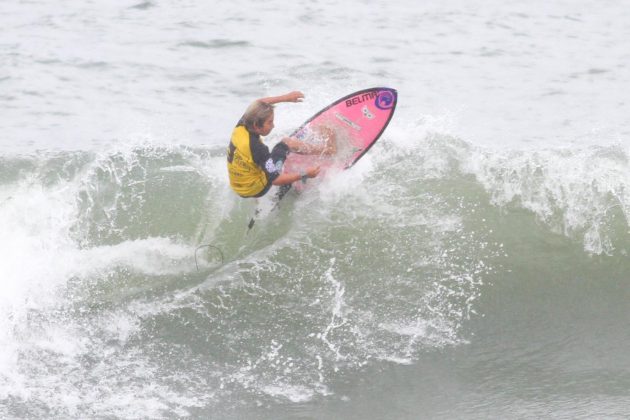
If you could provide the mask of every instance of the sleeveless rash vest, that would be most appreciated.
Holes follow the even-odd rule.
[[[262,143],[259,135],[250,132],[239,122],[232,133],[231,139],[228,150],[227,162],[231,188],[238,194],[243,197],[253,197],[258,195],[267,189],[268,185],[274,180],[269,177],[271,171],[266,171],[265,165],[270,159],[270,153],[268,147]]]

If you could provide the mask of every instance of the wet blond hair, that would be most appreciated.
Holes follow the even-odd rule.
[[[243,124],[249,131],[253,131],[255,128],[259,128],[263,126],[264,122],[272,115],[273,115],[274,109],[273,105],[260,100],[256,100],[248,107],[243,116],[241,120]]]

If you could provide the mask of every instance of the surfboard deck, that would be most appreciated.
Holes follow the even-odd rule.
[[[351,167],[362,157],[367,153],[383,133],[393,116],[397,102],[397,91],[391,88],[381,87],[375,87],[358,91],[341,98],[321,110],[310,118],[289,136],[311,144],[323,145],[333,137],[336,144],[336,152],[333,156],[290,153],[283,166],[283,173],[292,173],[305,171],[308,167],[320,166],[320,177],[330,170],[345,170]],[[305,187],[300,181],[292,185],[298,190]],[[285,195],[289,188],[284,188],[284,193]]]

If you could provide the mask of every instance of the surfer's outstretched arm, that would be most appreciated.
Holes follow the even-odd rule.
[[[294,91],[283,95],[272,97],[262,98],[258,100],[271,105],[278,103],[285,102],[300,102],[304,98],[304,94],[299,91]]]

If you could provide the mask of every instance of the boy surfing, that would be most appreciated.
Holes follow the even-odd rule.
[[[289,137],[284,138],[270,150],[263,142],[262,136],[267,136],[274,128],[274,105],[283,102],[300,102],[305,95],[297,90],[283,95],[258,99],[249,106],[233,130],[227,152],[227,164],[231,188],[242,197],[260,197],[266,194],[273,185],[279,186],[291,184],[298,181],[306,182],[307,178],[315,178],[320,172],[320,166],[308,167],[305,171],[297,173],[282,173],[282,168],[288,153],[293,152],[303,154],[318,154],[331,155],[336,152],[335,140],[333,136],[329,137],[324,145],[314,145]]]

